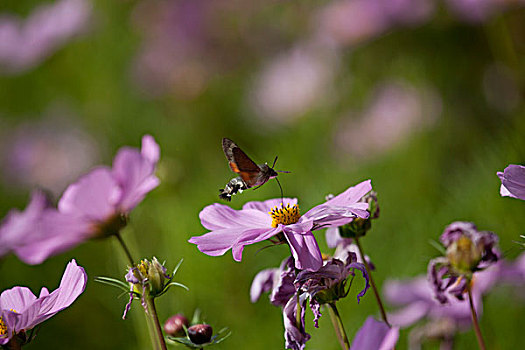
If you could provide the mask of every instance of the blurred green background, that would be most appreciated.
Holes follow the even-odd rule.
[[[426,2],[429,7],[417,18],[403,18],[402,12],[412,13],[414,4],[407,0],[399,11],[382,8],[342,7],[348,2],[284,1],[99,1],[86,3],[90,15],[70,37],[44,52],[34,63],[12,69],[4,60],[0,85],[0,119],[1,153],[0,216],[4,216],[11,207],[24,208],[33,187],[49,187],[56,197],[77,175],[97,164],[109,164],[120,146],[140,147],[141,135],[151,133],[162,147],[158,174],[162,182],[132,213],[131,222],[123,234],[135,256],[160,258],[170,267],[185,259],[175,279],[189,286],[190,292],[175,288],[157,301],[161,320],[181,311],[189,316],[199,307],[207,320],[217,330],[226,325],[234,334],[216,349],[276,349],[284,347],[281,310],[269,304],[264,296],[255,305],[248,300],[251,280],[262,268],[277,267],[290,250],[283,246],[258,251],[265,243],[245,248],[242,264],[234,262],[229,252],[223,257],[207,257],[186,241],[192,236],[206,233],[197,216],[203,207],[218,201],[218,191],[232,176],[222,151],[221,138],[230,137],[257,162],[271,161],[278,154],[277,169],[292,171],[279,177],[286,196],[297,197],[303,212],[352,185],[370,178],[379,196],[381,215],[363,243],[377,268],[375,278],[380,286],[385,280],[425,274],[428,260],[439,254],[428,242],[437,239],[447,223],[464,219],[499,234],[501,250],[512,261],[523,249],[516,243],[525,232],[524,202],[500,197],[497,173],[511,163],[525,163],[525,11],[514,3],[503,9],[493,9],[473,19],[454,10],[453,1]],[[66,263],[74,257],[90,276],[86,291],[71,307],[43,324],[31,349],[149,349],[147,330],[139,303],[134,304],[126,322],[120,319],[128,296],[119,297],[119,291],[92,281],[95,276],[124,277],[126,261],[114,240],[90,242],[37,266],[27,266],[11,255],[0,262],[0,290],[24,284],[36,292],[42,286],[56,288]],[[522,341],[525,305],[509,288],[496,289],[486,297],[481,323],[489,349],[512,349]],[[371,291],[357,306],[354,288],[348,298],[338,304],[351,338],[369,314],[378,314]],[[306,349],[339,349],[328,315],[323,315],[316,330],[307,311],[307,331],[313,336]],[[0,13],[27,19],[41,5],[53,6],[54,2],[2,0]],[[278,186],[272,181],[258,190],[235,196],[230,206],[238,209],[248,200],[263,200],[279,196]],[[30,144],[38,139],[32,151],[40,161],[19,165],[13,157],[14,143]],[[457,349],[477,349],[472,331],[457,335]],[[37,38],[14,44],[17,48],[39,44]],[[321,249],[328,252],[322,231],[316,233]],[[406,347],[407,330],[401,332],[399,350]],[[427,343],[428,349],[438,348],[438,343]],[[60,22],[53,14],[49,25]],[[0,55],[10,49],[4,44]]]

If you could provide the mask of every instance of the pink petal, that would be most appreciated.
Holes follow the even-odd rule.
[[[248,227],[271,227],[271,217],[266,213],[251,209],[235,210],[223,204],[215,203],[206,207],[200,212],[199,217],[201,220],[201,224],[206,228],[210,230],[214,230],[227,228]]]
[[[58,208],[61,213],[83,216],[93,221],[103,221],[114,214],[116,201],[120,196],[120,190],[109,169],[105,167],[100,167],[93,170],[89,173],[83,176],[75,183],[69,186],[64,193],[58,204]]]
[[[254,201],[248,202],[244,204],[243,209],[254,209],[262,212],[266,214],[274,208],[277,207],[281,207],[283,203],[284,206],[288,205],[292,206],[298,203],[296,198],[278,198],[276,199],[272,199],[264,201]]]
[[[142,144],[141,153],[143,157],[152,163],[155,164],[157,163],[160,157],[160,148],[153,137],[150,135],[144,135],[142,139]]]
[[[303,270],[317,271],[323,264],[321,253],[315,238],[310,231],[303,234],[287,233],[285,232],[284,234],[290,246],[291,251],[295,261],[296,268]]]
[[[129,212],[139,203],[144,199],[145,195],[159,185],[159,179],[154,175],[156,163],[150,160],[151,154],[146,154],[146,157],[136,149],[127,147],[123,147],[118,152],[113,162],[112,174],[122,190],[118,205],[122,212]],[[145,150],[146,153],[152,150]]]

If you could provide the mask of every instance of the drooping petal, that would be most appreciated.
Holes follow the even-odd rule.
[[[199,213],[199,217],[203,226],[209,230],[215,230],[228,228],[249,227],[253,228],[258,227],[264,227],[266,228],[271,227],[271,217],[266,213],[256,210],[251,209],[249,210],[235,210],[225,205],[217,203],[215,203],[206,207]]]
[[[272,228],[262,229],[258,228],[245,230],[239,237],[237,241],[232,248],[232,254],[235,261],[241,261],[242,257],[242,253],[244,246],[254,244],[263,241],[272,237],[279,233],[281,230],[280,226],[276,228]]]
[[[295,267],[301,270],[317,271],[323,264],[322,256],[316,240],[312,233],[309,231],[303,234],[291,233],[283,232],[289,244],[295,263]]]
[[[263,293],[268,292],[272,290],[274,286],[274,282],[279,274],[280,273],[279,269],[275,268],[269,268],[271,269],[266,269],[259,272],[254,278],[251,285],[250,292],[250,299],[252,303],[256,302],[260,297]]]
[[[227,251],[231,249],[237,241],[239,237],[245,230],[245,228],[227,228],[212,231],[204,235],[191,237],[188,241],[190,243],[196,244],[199,250],[205,254],[212,256],[218,256],[222,255]]]
[[[423,301],[419,301],[408,305],[395,312],[388,314],[388,319],[391,324],[395,326],[402,327],[408,327],[414,324],[421,319],[426,316],[429,312],[430,307],[429,303]]]
[[[309,334],[305,332],[305,318],[306,298],[303,296],[299,297],[299,304],[297,301],[297,296],[295,296],[288,301],[283,309],[283,316],[285,332],[284,334],[285,338],[285,348],[295,350],[303,350],[307,341],[312,337]],[[300,314],[300,324],[297,324],[297,309],[298,303],[301,307]]]
[[[506,167],[503,173],[500,172],[497,174],[500,178],[502,183],[500,191],[501,196],[508,196],[520,199],[525,201],[525,166],[511,164]]]
[[[351,346],[351,350],[390,350],[394,348],[397,342],[399,335],[399,328],[395,327],[389,328],[384,322],[376,321],[373,317],[369,316],[363,325],[358,331],[355,336]]]
[[[114,159],[113,163],[112,174],[118,183],[122,190],[121,197],[119,198],[118,205],[121,211],[125,213],[129,212],[139,203],[144,199],[145,195],[159,185],[159,179],[154,175],[158,156],[158,146],[153,140],[147,139],[145,147],[142,152],[134,148],[124,147],[120,149]]]
[[[360,302],[360,298],[364,296],[370,286],[369,281],[369,277],[365,267],[362,263],[360,263],[354,262],[348,265],[347,264],[347,269],[356,269],[362,272],[362,276],[365,280],[365,287],[358,293],[357,297],[358,303]]]
[[[67,188],[58,203],[58,208],[61,213],[73,215],[82,216],[94,222],[101,222],[112,216],[115,212],[115,206],[121,195],[121,190],[111,173],[110,169],[106,167],[99,167],[81,177],[78,181]]]
[[[295,266],[293,258],[289,257],[283,261],[279,269],[280,273],[278,280],[272,291],[270,296],[270,300],[273,305],[278,306],[284,307],[288,301],[296,292],[296,288],[294,284],[295,278],[296,280]]]

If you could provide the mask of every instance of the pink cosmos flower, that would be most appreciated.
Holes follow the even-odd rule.
[[[358,203],[359,199],[372,189],[371,181],[367,180],[349,189],[328,201],[313,208],[300,217],[297,199],[286,198],[282,199],[273,199],[262,202],[255,201],[246,203],[241,210],[235,210],[225,205],[216,203],[204,208],[199,215],[202,225],[212,231],[204,235],[192,237],[188,242],[196,244],[201,252],[211,256],[219,256],[231,249],[234,260],[241,261],[244,246],[266,240],[276,236],[281,241],[289,244],[296,268],[317,271],[323,264],[321,254],[317,243],[311,231],[326,227],[345,225],[355,217],[368,218],[368,203]]]
[[[44,321],[50,318],[60,311],[70,306],[84,290],[87,280],[87,275],[83,268],[77,265],[76,261],[72,260],[67,266],[61,280],[59,287],[51,293],[44,286],[41,290],[39,297],[36,297],[29,288],[17,286],[2,292],[0,296],[0,345],[8,344],[15,336],[20,335],[22,339],[25,338],[25,333]]]
[[[501,185],[500,192],[501,196],[506,196],[520,199],[525,201],[525,166],[519,165],[510,164],[505,168],[503,172],[498,172],[497,175],[500,179],[502,183]]]
[[[17,237],[16,244],[8,248],[16,253],[20,259],[29,264],[39,264],[49,257],[66,251],[91,238],[115,235],[126,224],[127,218],[132,209],[144,199],[145,195],[160,184],[154,173],[161,151],[152,136],[147,135],[142,138],[142,150],[126,147],[121,148],[114,159],[112,168],[101,166],[94,169],[67,188],[58,203],[58,209],[46,207],[41,196],[36,196],[34,205],[30,205],[24,214],[14,216],[0,228],[0,241],[6,237]]]

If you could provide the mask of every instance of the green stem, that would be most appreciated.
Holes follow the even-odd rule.
[[[134,260],[127,246],[123,240],[120,234],[121,233],[116,233],[115,236],[119,242],[124,251],[127,258],[130,264],[130,266],[134,266]]]
[[[370,283],[372,287],[377,303],[378,304],[383,321],[391,328],[391,324],[388,321],[387,317],[381,298],[379,294],[373,278],[372,275],[370,267],[365,257],[365,255],[362,247],[357,237],[354,238],[356,244],[358,248],[364,264],[369,277]]]
[[[486,350],[486,346],[483,339],[476,312],[473,302],[470,281],[467,288],[471,313],[473,323],[475,332],[479,346],[480,350]]]
[[[154,298],[148,297],[147,296],[148,312],[150,317],[153,324],[156,336],[161,350],[167,350],[167,348],[162,331],[162,330],[158,317],[155,305]]]
[[[336,306],[335,302],[327,304],[330,306],[329,311],[331,319],[336,335],[343,350],[350,350],[350,344],[343,324],[339,313]]]

